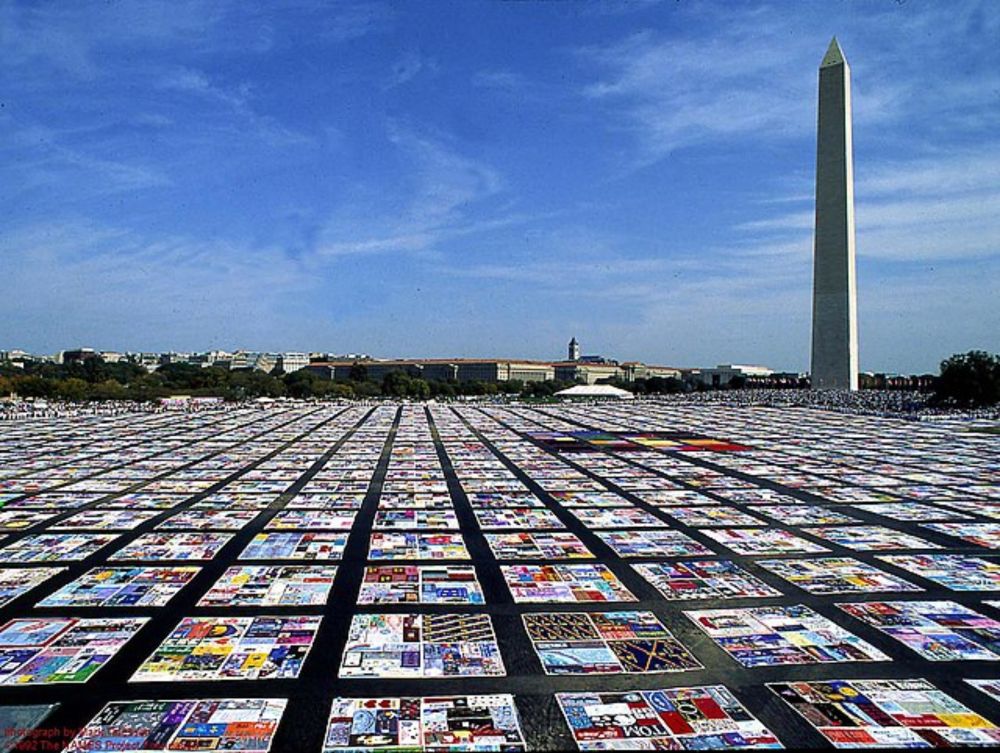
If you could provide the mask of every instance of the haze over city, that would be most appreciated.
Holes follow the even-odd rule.
[[[319,350],[384,355],[558,358],[572,334],[591,352],[664,364],[764,363],[779,369],[806,370],[809,351],[817,65],[834,33],[853,69],[860,357],[863,371],[932,372],[944,356],[973,348],[1000,350],[1000,129],[1000,6],[991,2],[822,3],[576,2],[290,3],[269,10],[222,3],[179,3],[7,3],[0,6],[0,192],[5,212],[0,234],[0,271],[9,292],[0,301],[4,346],[46,352],[83,345],[120,350]]]

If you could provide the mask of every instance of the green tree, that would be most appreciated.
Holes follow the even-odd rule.
[[[92,400],[118,400],[125,399],[128,395],[127,388],[114,379],[110,378],[96,384],[92,384],[87,391],[87,397]]]
[[[353,398],[356,396],[355,385],[348,383],[342,382],[322,381],[325,389],[322,395],[337,398]]]
[[[458,390],[460,394],[479,396],[488,395],[494,395],[498,393],[500,389],[499,385],[494,382],[488,382],[480,380],[472,380],[460,383]]]
[[[355,361],[350,368],[349,373],[349,380],[353,382],[363,382],[368,380],[368,370],[366,365]]]
[[[68,375],[68,367],[61,364],[56,364],[48,362],[35,362],[25,366],[24,374],[46,378],[62,378]]]
[[[681,393],[690,392],[694,389],[692,383],[681,379],[677,377],[666,377],[666,392],[671,393]]]
[[[321,397],[331,392],[332,383],[313,373],[303,369],[285,375],[283,379],[288,395],[295,398]]]
[[[384,375],[381,384],[381,393],[386,396],[395,397],[406,397],[410,388],[411,377],[403,371],[392,371]]]
[[[72,375],[85,381],[91,384],[95,384],[108,379],[110,375],[104,360],[100,357],[90,358],[72,365]]]
[[[131,399],[138,401],[145,401],[168,395],[171,389],[164,387],[162,378],[158,377],[155,373],[151,374],[147,373],[136,379],[131,382],[128,387],[128,394]]]
[[[412,381],[409,395],[415,399],[422,400],[427,400],[431,395],[431,391],[429,383],[424,378],[417,378]]]
[[[13,379],[14,389],[21,397],[30,397],[43,398],[52,397],[55,393],[55,381],[40,376],[30,375],[25,376]]]
[[[458,386],[458,393],[464,395],[472,395],[476,396],[485,394],[485,390],[484,383],[478,380],[470,380],[466,381],[460,382]]]
[[[519,394],[523,392],[525,384],[523,380],[517,379],[512,379],[510,380],[499,383],[499,391],[505,394]]]
[[[421,400],[429,398],[432,390],[426,380],[412,376],[402,371],[394,371],[385,375],[382,381],[381,390],[382,394],[388,396]]]
[[[285,392],[285,386],[283,382],[263,372],[250,370],[234,372],[230,375],[230,382],[233,396],[237,398],[245,398],[268,397],[274,398],[283,396]]]
[[[983,351],[971,351],[965,354],[955,354],[941,363],[941,372],[936,381],[934,399],[935,403],[948,403],[967,408],[971,408],[996,405],[1000,400],[1000,357]]]
[[[204,390],[211,391],[215,394],[220,394],[231,380],[231,372],[216,366],[206,367],[184,363],[174,363],[161,366],[154,373],[162,382],[164,386],[177,390]]]
[[[109,375],[109,377],[122,384],[128,384],[142,377],[147,373],[145,369],[137,364],[123,361],[116,363],[106,364],[106,369]]]
[[[430,392],[432,397],[454,397],[457,393],[457,384],[449,381],[430,381],[429,386]]]
[[[56,396],[64,400],[79,401],[84,399],[87,395],[89,389],[89,385],[85,380],[75,377],[71,377],[60,381],[56,385]]]
[[[574,382],[550,381],[535,381],[527,384],[523,393],[525,396],[537,398],[545,398],[550,397],[557,391],[573,386]]]
[[[350,383],[356,396],[363,398],[379,397],[383,394],[379,384],[372,380],[363,380],[365,381],[354,382]]]

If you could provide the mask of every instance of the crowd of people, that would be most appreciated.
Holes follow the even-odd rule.
[[[853,392],[836,390],[779,389],[751,389],[721,390],[648,396],[640,399],[673,402],[733,405],[737,407],[763,406],[768,407],[805,407],[844,413],[898,417],[920,420],[933,420],[938,418],[978,420],[1000,420],[1000,406],[976,409],[945,408],[931,405],[929,393],[894,390],[862,390]],[[38,418],[61,418],[81,416],[111,416],[135,413],[185,412],[211,410],[228,410],[253,406],[263,409],[269,407],[261,401],[169,404],[158,401],[113,400],[82,402],[51,400],[11,400],[0,403],[0,422]],[[493,396],[488,400],[504,402],[518,400],[519,396]],[[366,399],[357,402],[376,405],[379,400]]]
[[[191,403],[184,405],[168,405],[158,401],[111,400],[82,402],[53,400],[10,400],[0,403],[0,421],[24,420],[35,418],[66,418],[84,416],[113,416],[129,414],[143,414],[173,412],[194,412],[210,410],[231,410],[237,408],[244,408],[250,405],[259,405],[250,401],[235,403],[220,402],[208,404]]]
[[[11,400],[0,403],[0,420],[21,420],[35,418],[60,418],[82,416],[111,416],[129,413],[145,413],[156,412],[162,409],[158,404],[129,401],[104,401],[80,402],[33,400]]]
[[[936,417],[982,419],[1000,419],[1000,407],[973,409],[960,409],[935,406],[931,404],[931,394],[926,392],[895,390],[861,390],[857,391],[792,389],[741,389],[699,392],[667,396],[660,399],[699,403],[728,404],[736,406],[805,407],[845,413],[912,418],[922,420],[932,419]]]

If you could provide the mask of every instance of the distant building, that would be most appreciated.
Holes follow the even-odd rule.
[[[25,363],[41,360],[44,360],[20,349],[15,349],[6,351],[0,351],[0,361],[5,362],[13,366],[24,369]]]
[[[352,353],[338,354],[326,352],[309,352],[309,361],[312,363],[318,363],[348,361],[369,361],[374,360],[370,354],[356,354]]]
[[[168,352],[166,353],[161,353],[159,361],[160,365],[177,364],[185,364],[194,363],[192,353],[176,352]]]
[[[308,354],[296,352],[286,352],[278,355],[277,364],[285,373],[291,373],[306,367],[310,364],[310,358]]]
[[[158,368],[161,362],[159,353],[141,352],[143,353],[129,353],[128,357],[130,361],[145,368],[148,371],[153,371]]]
[[[78,349],[63,351],[61,355],[61,361],[63,364],[82,363],[85,361],[99,358],[100,354],[95,350],[90,348],[78,348]]]
[[[278,356],[272,353],[244,351],[241,350],[234,353],[230,362],[230,370],[252,370],[261,371],[268,373],[274,369],[278,362]]]
[[[234,370],[251,368],[251,363],[256,359],[256,354],[245,351],[239,350],[234,352],[230,361],[230,369]]]
[[[270,353],[259,353],[253,363],[253,369],[267,373],[269,373],[275,369],[278,364],[278,356]]]
[[[677,368],[662,366],[648,366],[639,362],[621,363],[593,356],[594,360],[563,361],[555,362],[520,359],[413,359],[369,360],[341,359],[322,361],[313,361],[304,368],[326,379],[349,380],[355,367],[363,367],[368,379],[379,381],[391,372],[403,372],[411,376],[434,381],[455,381],[459,382],[478,381],[495,383],[518,380],[524,382],[556,381],[577,382],[591,385],[599,382],[620,379],[628,382],[654,377],[679,377],[681,373]]]
[[[712,387],[722,387],[728,385],[735,377],[741,377],[746,379],[768,377],[774,373],[772,369],[764,366],[751,365],[722,364],[712,368],[684,370],[682,374],[686,380]]]
[[[587,362],[581,360],[574,362],[566,362],[553,364],[556,381],[577,381],[591,385],[603,380],[611,380],[617,378],[622,378],[622,371],[616,363],[598,362]]]
[[[208,351],[188,354],[184,362],[193,365],[197,365],[205,368],[211,366],[223,366],[228,369],[228,363],[232,356],[231,354],[221,351]]]
[[[620,364],[620,368],[623,380],[627,382],[634,382],[641,379],[662,378],[681,378],[681,371],[676,368],[664,366],[649,365],[633,361]]]
[[[56,363],[77,363],[102,356],[109,363],[127,362],[139,365],[151,372],[163,365],[181,363],[204,367],[212,366],[229,370],[252,370],[270,373],[280,366],[285,374],[305,369],[326,379],[343,380],[359,377],[358,368],[363,369],[364,377],[379,382],[389,373],[402,372],[414,377],[434,381],[503,383],[512,381],[527,382],[560,381],[590,385],[617,380],[628,382],[657,377],[680,377],[681,371],[673,367],[649,365],[636,361],[622,363],[597,355],[580,355],[579,343],[574,336],[569,343],[568,354],[576,358],[562,361],[499,358],[376,359],[367,354],[332,355],[320,352],[290,352],[274,353],[240,350],[231,353],[219,350],[202,352],[131,352],[123,353],[82,348],[59,352]],[[34,356],[18,350],[0,351],[0,359],[18,365],[25,361],[54,360],[47,356]],[[751,369],[763,367],[724,367],[736,369]]]
[[[501,382],[519,380],[527,382],[552,380],[554,376],[553,364],[547,362],[519,360],[441,359],[397,359],[393,360],[342,360],[310,363],[306,368],[310,371],[326,378],[341,380],[350,379],[353,368],[357,365],[364,368],[368,379],[380,381],[389,373],[399,372],[433,381],[466,381]]]
[[[549,381],[555,379],[555,371],[553,365],[545,362],[523,361],[511,361],[506,363],[506,379],[502,378],[498,381],[508,381],[519,380],[524,382]],[[500,370],[500,375],[504,376],[504,370]]]

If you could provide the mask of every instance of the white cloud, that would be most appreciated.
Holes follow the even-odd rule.
[[[20,122],[9,116],[0,118],[0,155],[5,156],[0,162],[0,175],[10,198],[35,196],[40,192],[48,195],[54,190],[60,193],[60,203],[83,197],[91,198],[170,185],[170,178],[162,169],[144,163],[95,156],[83,147],[74,146],[74,132]]]
[[[79,78],[92,78],[102,73],[100,54],[109,47],[133,45],[145,48],[172,45],[194,46],[200,43],[221,15],[218,4],[199,0],[136,0],[126,3],[5,3],[0,9],[0,49],[7,65],[29,68],[42,62]]]
[[[383,85],[383,90],[387,91],[407,84],[421,74],[434,74],[439,70],[436,61],[417,52],[410,50],[397,59],[388,78]]]
[[[226,241],[206,241],[190,237],[150,238],[136,232],[82,220],[33,227],[0,237],[0,269],[7,284],[19,292],[0,301],[0,319],[15,324],[20,337],[55,348],[74,342],[107,343],[106,347],[141,349],[180,347],[194,343],[242,343],[249,347],[287,347],[290,339],[304,346],[309,339],[296,325],[303,313],[295,310],[302,297],[319,285],[318,278],[275,247],[258,247]],[[333,326],[320,311],[312,310],[309,317],[315,332],[329,331]],[[59,320],[58,332],[50,324]]]
[[[593,102],[604,104],[610,127],[625,129],[635,136],[635,163],[640,166],[659,160],[678,148],[711,143],[751,142],[757,144],[806,137],[815,129],[816,69],[833,29],[847,29],[845,50],[853,71],[855,125],[877,138],[880,125],[919,122],[923,128],[909,130],[915,138],[924,130],[931,141],[939,130],[990,133],[1000,121],[995,105],[1000,79],[996,72],[1000,57],[995,40],[1000,28],[1000,16],[989,2],[921,8],[920,14],[889,5],[826,9],[807,4],[782,4],[774,7],[692,6],[676,9],[673,17],[684,34],[670,28],[644,31],[610,44],[580,49],[578,58],[596,70],[597,78],[581,92]],[[926,38],[934,42],[919,47],[919,61],[914,61],[914,41]],[[961,64],[952,51],[962,49]],[[978,61],[971,71],[968,60]]]
[[[321,38],[339,43],[349,42],[366,36],[370,34],[382,32],[390,28],[393,20],[393,12],[389,5],[379,2],[353,3],[342,2],[335,5],[320,2],[319,6],[324,12],[318,23],[317,33]]]
[[[907,262],[996,256],[1000,251],[1000,149],[987,145],[973,152],[941,153],[908,161],[896,160],[865,168],[856,181],[856,221],[858,254],[864,258]],[[811,231],[815,223],[812,209],[781,214],[738,224],[734,229],[754,240],[773,242],[774,237],[800,238],[804,230]]]
[[[212,83],[207,75],[201,71],[189,68],[178,68],[168,73],[160,80],[159,84],[162,88],[196,95],[225,104],[238,110],[245,108],[248,102],[249,88],[245,85],[231,89],[227,89]]]
[[[281,147],[292,147],[314,144],[315,140],[312,136],[299,130],[288,127],[273,116],[260,114],[253,106],[253,88],[247,81],[225,87],[214,81],[203,71],[191,68],[179,67],[166,72],[157,80],[157,86],[162,89],[179,92],[196,98],[206,104],[198,108],[197,117],[191,119],[199,124],[198,130],[210,130],[213,126],[227,131],[226,140],[230,141],[234,134],[241,138],[250,137],[272,146]]]
[[[669,260],[652,258],[632,259],[610,257],[581,262],[565,260],[500,264],[480,264],[467,267],[445,268],[443,272],[453,276],[527,283],[544,286],[550,290],[586,297],[594,295],[605,295],[606,291],[614,289],[620,278],[638,279],[647,274],[662,272],[677,265]]]
[[[812,105],[813,66],[796,67],[788,62],[805,59],[815,50],[802,39],[780,40],[781,57],[775,55],[780,31],[752,35],[732,27],[718,29],[713,38],[675,39],[647,32],[633,36],[613,46],[586,49],[582,54],[606,72],[604,77],[587,87],[584,93],[594,101],[607,103],[608,113],[624,112],[624,126],[634,133],[638,143],[640,163],[655,161],[679,147],[740,135],[755,134],[759,139],[801,130],[810,117]]]
[[[504,90],[520,92],[532,85],[531,80],[519,73],[508,70],[484,70],[476,73],[472,76],[471,82],[474,86],[483,88]]]
[[[995,190],[1000,184],[1000,144],[987,142],[973,150],[940,152],[906,161],[902,160],[883,161],[870,168],[862,164],[856,178],[856,191],[861,195],[880,197],[895,197],[901,195],[923,196]]]
[[[396,251],[409,252],[429,250],[440,240],[479,231],[494,224],[484,203],[497,198],[506,185],[501,174],[488,164],[464,156],[438,139],[398,126],[391,126],[387,137],[403,159],[405,171],[398,181],[399,191],[388,193],[370,193],[368,200],[341,209],[327,225],[318,244],[319,254],[328,256]],[[516,215],[501,216],[500,223],[519,221]]]
[[[803,211],[770,218],[750,221],[738,224],[734,229],[738,231],[754,232],[769,231],[790,231],[806,229],[813,229],[815,221],[814,211]],[[809,196],[810,201],[814,200]]]

